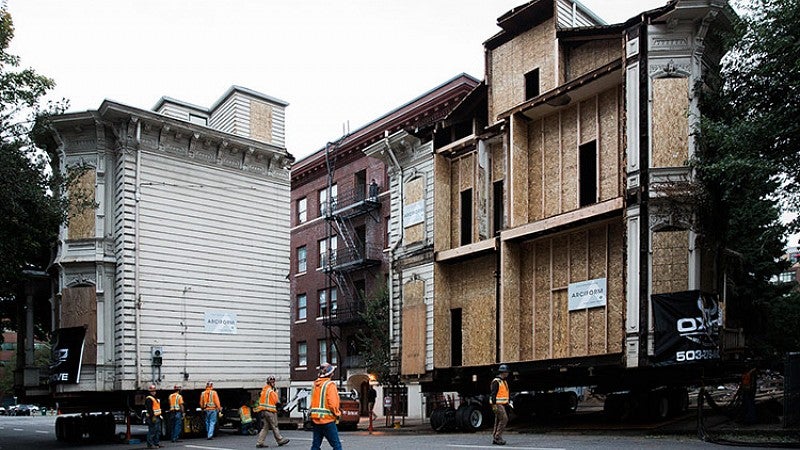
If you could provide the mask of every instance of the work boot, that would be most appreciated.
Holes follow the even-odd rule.
[[[262,444],[256,444],[256,447],[259,448],[263,448],[268,447],[268,445]]]
[[[282,446],[287,444],[291,441],[287,438],[285,438],[278,442],[278,446]]]
[[[506,445],[506,441],[502,440],[493,440],[493,445]]]

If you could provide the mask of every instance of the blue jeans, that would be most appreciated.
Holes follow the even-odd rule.
[[[161,426],[161,417],[149,417],[147,421],[148,428],[147,437],[146,439],[148,447],[154,446],[158,446],[160,442]]]
[[[205,413],[206,414],[205,419],[205,423],[207,434],[207,438],[210,439],[213,437],[216,424],[217,420],[217,414],[218,414],[217,410],[206,410]]]
[[[315,423],[313,426],[313,434],[311,450],[320,450],[323,437],[327,440],[334,450],[342,450],[342,446],[339,439],[337,426],[334,421],[329,423],[320,425]]]
[[[182,429],[183,421],[183,415],[180,411],[172,412],[172,430],[171,439],[173,442],[177,441],[180,437]]]

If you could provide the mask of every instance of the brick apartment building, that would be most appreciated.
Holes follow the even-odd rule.
[[[391,269],[387,264],[386,254],[389,248],[388,223],[392,214],[387,189],[387,166],[381,159],[365,156],[364,149],[401,130],[431,136],[432,125],[442,119],[479,81],[463,73],[317,151],[294,165],[291,176],[291,267],[290,271],[292,304],[291,349],[291,396],[300,389],[309,388],[316,377],[316,367],[325,361],[339,366],[333,377],[347,382],[347,388],[358,390],[360,398],[364,398],[370,379],[363,362],[356,336],[364,323],[361,315],[368,300],[382,294],[387,288],[387,279]],[[365,400],[362,404],[362,415],[367,413]]]

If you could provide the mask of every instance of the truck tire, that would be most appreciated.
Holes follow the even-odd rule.
[[[439,432],[443,432],[452,431],[456,426],[456,412],[453,408],[447,407],[442,408],[438,408],[434,410],[431,416],[431,426],[434,431]]]
[[[670,389],[668,395],[670,415],[673,416],[679,415],[684,413],[688,410],[689,402],[688,389],[681,387]]]
[[[522,417],[529,417],[533,415],[535,410],[535,403],[534,394],[525,393],[523,394],[518,394],[514,397],[513,404],[513,409],[516,415]]]
[[[484,413],[479,406],[471,404],[461,405],[456,412],[456,421],[458,426],[462,431],[471,433],[480,430],[484,423]]]
[[[572,391],[566,391],[558,393],[557,402],[557,411],[559,415],[564,415],[573,413],[577,410],[578,402],[578,397],[576,393]]]
[[[55,425],[55,433],[57,441],[62,442],[66,442],[66,434],[65,430],[66,422],[65,417],[61,416],[56,418]]]
[[[663,421],[670,415],[669,401],[667,393],[665,390],[658,390],[648,392],[648,408],[649,416],[654,420]]]

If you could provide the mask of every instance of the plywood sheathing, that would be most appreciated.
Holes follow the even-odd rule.
[[[95,237],[95,209],[91,204],[95,199],[95,185],[96,173],[95,169],[89,166],[85,169],[70,169],[73,170],[84,170],[77,177],[75,183],[69,187],[69,193],[71,198],[76,199],[83,199],[81,202],[71,201],[69,207],[68,239],[86,239]]]
[[[450,248],[454,248],[460,245],[459,229],[460,219],[460,177],[462,160],[456,159],[451,162],[450,173],[451,176],[448,184],[451,186],[449,201],[440,206],[449,208],[451,220],[449,224],[450,234]]]
[[[579,108],[580,113],[578,126],[579,130],[579,139],[578,144],[581,145],[597,139],[597,97],[593,97],[580,103]]]
[[[540,92],[545,92],[555,88],[557,81],[555,77],[555,56],[553,50],[553,44],[556,40],[554,19],[550,18],[541,24],[521,34],[508,42],[490,51],[488,68],[489,72],[489,123],[495,123],[498,113],[508,110],[524,101],[525,85],[524,74],[538,67],[540,75]]]
[[[544,123],[544,157],[543,166],[544,168],[543,179],[544,198],[543,217],[550,217],[561,213],[560,204],[561,163],[560,138],[560,123],[558,114],[545,118]]]
[[[613,61],[619,57],[620,48],[622,44],[618,39],[610,39],[606,40],[594,40],[569,49],[567,55],[566,75],[567,81],[571,81],[593,70],[601,67]]]
[[[492,164],[491,177],[493,182],[505,179],[505,157],[502,143],[495,143],[489,145]]]
[[[402,326],[402,342],[401,375],[407,375],[425,374],[425,364],[426,308],[424,296],[425,284],[423,280],[410,280],[404,284],[402,293],[403,297]]]
[[[470,228],[472,229],[472,236],[470,236],[469,242],[476,242],[478,237],[478,216],[477,212],[478,208],[477,195],[475,183],[477,178],[476,165],[475,160],[478,152],[473,152],[461,158],[461,164],[459,164],[459,186],[460,184],[459,196],[453,199],[458,209],[458,215],[453,217],[458,217],[458,222],[461,223],[461,197],[460,193],[468,189],[472,189],[472,223]],[[461,230],[458,230],[457,239],[461,239]]]
[[[608,241],[609,225],[593,228],[588,231],[587,251],[588,249],[588,270],[587,279],[594,279],[607,277],[608,256]],[[588,354],[591,355],[603,354],[608,352],[608,315],[609,307],[604,308],[593,308],[588,310]],[[608,281],[607,286],[612,285]]]
[[[525,333],[521,332],[526,321],[524,315],[530,315],[530,297],[520,297],[520,287],[531,282],[531,274],[520,269],[519,246],[504,245],[500,248],[501,254],[502,273],[501,288],[501,300],[502,308],[499,321],[503,324],[503,331],[501,335],[500,350],[500,361],[519,361],[522,345],[523,333],[528,342],[530,338],[530,328],[524,328]]]
[[[561,176],[560,211],[570,211],[578,208],[577,184],[579,177],[577,156],[578,148],[578,113],[576,105],[562,111],[561,118]]]
[[[621,90],[615,88],[600,94],[598,98],[598,121],[600,127],[598,136],[599,140],[598,145],[599,157],[598,166],[600,170],[600,177],[598,197],[602,201],[618,197],[622,194],[622,173],[620,168],[624,166],[621,156],[621,134],[619,118],[621,114],[620,100]]]
[[[583,230],[569,235],[569,274],[570,282],[588,280],[588,273],[589,255],[587,231]],[[588,354],[588,319],[589,309],[584,310],[569,311],[569,356],[583,356]]]
[[[441,264],[434,264],[433,271],[434,292],[433,307],[434,318],[433,337],[433,351],[434,367],[451,367],[450,318],[450,311],[451,307],[449,291],[451,282],[448,276],[450,272],[447,267]]]
[[[626,307],[624,288],[624,255],[623,251],[624,245],[624,225],[620,222],[611,222],[608,231],[608,299],[608,342],[607,353],[622,352],[625,336],[624,327],[624,318]]]
[[[655,232],[652,236],[652,247],[653,251],[652,262],[652,293],[657,294],[688,290],[688,275],[689,249],[688,242],[689,232],[684,230],[674,231]]]
[[[453,308],[462,308],[463,365],[468,366],[491,364],[495,362],[495,332],[496,326],[495,313],[496,309],[494,272],[495,268],[495,255],[491,254],[449,265],[437,264],[437,268],[444,276],[440,279],[447,280],[443,284],[435,283],[436,302],[439,303],[441,297],[446,297],[447,308],[435,308],[435,323],[447,324],[447,328],[437,326],[435,333],[435,361],[450,363],[449,344],[449,311]]]
[[[434,155],[434,221],[434,245],[436,249],[447,250],[451,248],[451,241],[453,222],[451,219],[451,200],[452,196],[451,181],[451,165],[449,160],[442,156],[438,155]]]
[[[529,170],[529,177],[530,181],[528,185],[529,209],[528,217],[530,222],[543,219],[545,182],[543,177],[544,159],[544,120],[538,120],[529,124],[529,151],[531,164]]]
[[[503,299],[514,296],[514,292],[508,289],[505,280],[509,278],[518,280],[517,287],[517,294],[519,298],[519,341],[520,345],[517,360],[534,360],[534,332],[535,302],[534,298],[536,278],[535,273],[534,257],[535,247],[529,244],[517,246],[504,243],[504,247],[518,250],[507,252],[514,255],[515,266],[504,262],[503,269]]]
[[[653,112],[652,159],[652,167],[676,167],[686,165],[688,158],[688,138],[689,134],[688,115],[688,78],[660,78],[652,81]]]
[[[83,364],[97,364],[97,311],[96,290],[96,286],[80,286],[78,287],[71,287],[62,289],[61,306],[60,327],[64,328],[73,327],[85,327],[86,329],[82,361]]]
[[[527,150],[528,140],[527,141],[529,124],[521,118],[512,115],[511,136],[511,152],[512,168],[509,174],[512,182],[510,196],[512,202],[512,210],[510,227],[514,227],[528,222],[530,219],[529,213],[530,207],[527,196],[524,195],[528,188],[529,180],[529,172],[530,168],[539,162],[529,159],[529,155]]]
[[[520,359],[525,360],[538,360],[565,357],[576,357],[617,352],[621,351],[623,332],[622,314],[625,310],[625,299],[623,293],[622,263],[623,255],[621,222],[605,222],[555,236],[519,244],[506,244],[510,246],[519,245],[519,272],[515,275],[519,277],[520,311],[519,319],[521,334],[530,329],[530,347],[524,335],[520,337]],[[568,284],[595,278],[606,278],[608,290],[607,306],[568,312]]]
[[[404,207],[418,202],[424,200],[425,179],[422,177],[418,177],[407,182],[404,187]],[[407,245],[414,243],[423,241],[425,237],[425,221],[404,228],[404,244]]]

